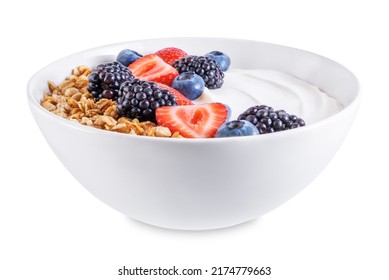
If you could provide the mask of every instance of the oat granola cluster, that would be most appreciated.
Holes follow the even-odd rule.
[[[117,112],[117,106],[116,101],[109,99],[101,99],[96,102],[92,95],[88,90],[88,77],[92,70],[86,66],[80,66],[72,70],[70,77],[66,79],[58,85],[50,81],[48,82],[49,92],[44,94],[41,104],[44,108],[53,113],[66,119],[97,128],[116,132],[146,136],[165,137],[177,138],[182,137],[178,132],[172,134],[169,128],[158,125],[150,121],[145,121],[141,122],[137,119],[131,119],[124,117],[120,117]]]

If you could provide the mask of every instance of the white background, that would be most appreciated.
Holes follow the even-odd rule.
[[[209,269],[213,266],[272,266],[273,275],[262,279],[389,279],[389,231],[388,162],[389,50],[388,35],[389,17],[383,1],[229,1],[129,1],[70,1],[2,1],[0,12],[1,43],[0,156],[1,165],[0,214],[0,279],[8,280],[15,279],[132,279],[117,276],[117,269],[122,266],[165,267],[175,266]],[[203,232],[184,232],[159,229],[128,219],[95,199],[68,173],[51,151],[37,127],[27,107],[25,87],[30,76],[50,62],[78,51],[106,44],[138,39],[176,36],[201,36],[251,39],[296,47],[324,55],[340,62],[353,71],[359,79],[363,96],[359,113],[343,145],[331,163],[307,189],[286,204],[257,220],[228,229]],[[225,277],[204,276],[184,279],[230,279]],[[247,279],[235,276],[231,279]]]

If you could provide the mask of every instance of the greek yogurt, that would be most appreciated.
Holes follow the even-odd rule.
[[[239,115],[251,106],[264,104],[272,107],[276,110],[283,109],[290,114],[296,115],[305,120],[306,124],[310,124],[326,118],[341,110],[343,107],[338,101],[319,89],[319,88],[288,74],[276,71],[264,69],[253,69],[247,70],[233,69],[229,69],[225,74],[223,86],[219,89],[215,90],[210,90],[206,89],[203,95],[194,103],[222,102],[230,106],[232,110],[232,119],[236,119]]]

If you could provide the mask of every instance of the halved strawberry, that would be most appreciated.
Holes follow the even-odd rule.
[[[179,106],[164,106],[156,109],[156,120],[159,125],[168,127],[171,131],[173,133],[178,131],[182,136],[189,138],[209,138],[214,137],[218,129],[227,119],[228,111],[225,105],[218,103],[208,103],[206,104]]]
[[[149,54],[138,59],[128,66],[128,67],[132,72],[135,77],[143,80],[157,82],[165,84],[170,86],[175,77],[178,76],[178,71],[174,68],[165,62],[158,56],[154,54]]]
[[[164,61],[170,65],[173,65],[174,60],[178,60],[187,56],[189,55],[184,51],[178,48],[170,47],[169,48],[165,48],[158,51],[155,54],[162,58]]]
[[[185,96],[175,89],[164,84],[158,83],[157,84],[159,88],[168,90],[170,93],[176,97],[176,101],[178,105],[193,105],[194,103],[192,101],[185,97]]]

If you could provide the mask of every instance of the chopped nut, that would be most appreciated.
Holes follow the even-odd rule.
[[[71,98],[67,100],[67,102],[70,106],[74,108],[78,108],[78,104],[76,100]]]
[[[56,88],[55,84],[51,81],[48,81],[48,85],[50,92],[53,92]]]
[[[155,128],[155,136],[158,137],[170,137],[172,135],[170,129],[166,127],[162,127],[160,126]]]
[[[52,111],[56,109],[56,106],[51,103],[48,101],[44,102],[43,101],[42,105],[44,108],[50,111]]]
[[[89,118],[90,117],[97,115],[101,115],[101,111],[98,109],[91,109],[87,111],[86,114]]]
[[[147,131],[146,135],[149,136],[155,136],[155,133],[156,127],[153,127],[148,130]]]
[[[109,107],[105,110],[104,115],[106,115],[110,116],[114,118],[118,118],[119,116],[116,109],[116,105],[113,105]]]
[[[71,73],[73,74],[71,75],[78,76],[80,75],[80,71],[79,70],[81,66],[74,68]]]
[[[76,69],[78,73],[77,77],[78,76],[82,76],[80,75],[88,76],[92,71],[88,66],[82,65],[76,68]],[[76,75],[75,72],[74,75]]]
[[[115,131],[123,133],[130,133],[130,127],[123,123],[119,123],[110,129],[113,131]]]
[[[90,126],[93,125],[93,121],[90,119],[86,117],[83,117],[80,122],[82,124]]]
[[[85,76],[80,76],[79,79],[78,78],[75,84],[77,88],[79,88],[86,87],[88,84],[88,78]]]
[[[75,83],[69,80],[67,80],[63,81],[63,82],[59,84],[58,88],[60,89],[61,93],[63,93],[67,90],[66,89],[73,87],[75,84]]]
[[[75,94],[79,93],[79,90],[78,89],[74,87],[69,87],[71,88],[67,88],[64,92],[64,96],[68,97],[72,97]]]
[[[174,134],[170,137],[175,138],[183,138],[183,136],[178,133],[180,132],[174,132],[176,133],[172,133]]]
[[[73,115],[81,113],[81,111],[77,106],[77,108],[73,108],[70,112],[70,113],[68,114]]]
[[[81,101],[80,100],[82,96],[82,95],[79,91],[73,95],[72,98],[73,99],[77,101]]]
[[[137,125],[136,126],[135,124],[134,129],[136,132],[136,134],[141,135],[145,135],[145,131],[141,126]]]
[[[100,99],[96,104],[97,108],[101,110],[103,113],[106,109],[107,110],[108,107],[112,106],[113,102],[112,100],[108,99]]]
[[[117,123],[117,121],[113,118],[109,116],[102,116],[103,119],[107,125],[111,126],[115,126]]]

